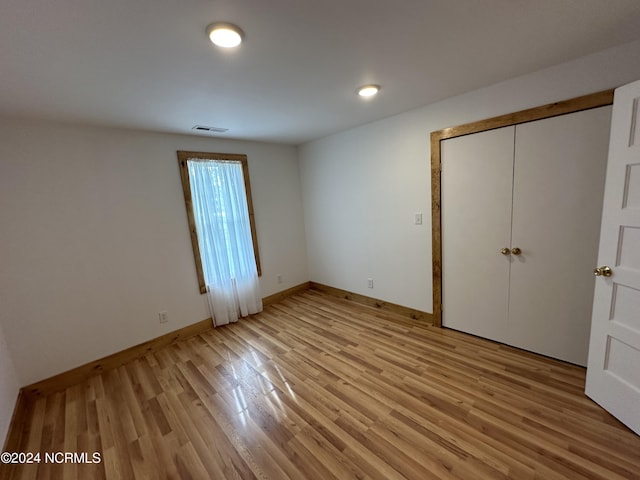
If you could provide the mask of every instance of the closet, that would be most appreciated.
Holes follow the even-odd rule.
[[[442,325],[576,364],[586,365],[594,284],[593,269],[596,264],[608,145],[611,107],[606,106],[442,140],[441,149]]]

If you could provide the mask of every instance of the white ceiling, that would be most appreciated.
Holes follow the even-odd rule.
[[[0,115],[189,133],[195,124],[229,128],[229,132],[215,136],[297,144],[640,38],[640,0],[0,0]],[[245,44],[232,52],[213,47],[206,35],[206,25],[215,21],[230,21],[242,27],[246,34]],[[363,100],[354,93],[357,86],[367,83],[379,83],[384,87],[376,98]]]

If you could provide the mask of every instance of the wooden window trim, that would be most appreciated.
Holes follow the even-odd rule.
[[[610,89],[592,94],[495,117],[475,122],[469,123],[432,132],[430,138],[431,160],[432,223],[432,261],[433,283],[433,320],[434,326],[440,327],[442,323],[442,242],[441,219],[441,141],[466,135],[558,116],[613,104],[614,89]]]
[[[194,216],[190,182],[188,172],[187,162],[191,159],[213,160],[217,161],[238,162],[242,163],[243,176],[246,195],[252,240],[258,276],[262,276],[258,246],[257,235],[250,183],[247,155],[207,152],[177,151],[178,160],[181,179],[193,252],[200,293],[206,293],[206,286],[199,247],[197,230]]]

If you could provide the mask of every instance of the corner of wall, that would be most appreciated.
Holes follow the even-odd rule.
[[[1,324],[0,326],[0,438],[3,444],[13,417],[20,386],[16,369],[5,338]]]

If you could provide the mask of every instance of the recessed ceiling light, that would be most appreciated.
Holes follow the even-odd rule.
[[[207,33],[211,41],[216,45],[225,48],[232,48],[238,46],[243,41],[244,33],[239,27],[230,23],[220,22],[211,24],[207,28]]]
[[[377,94],[379,91],[381,87],[379,85],[375,85],[371,84],[372,85],[365,85],[358,88],[357,91],[358,95],[364,97],[371,97]]]

